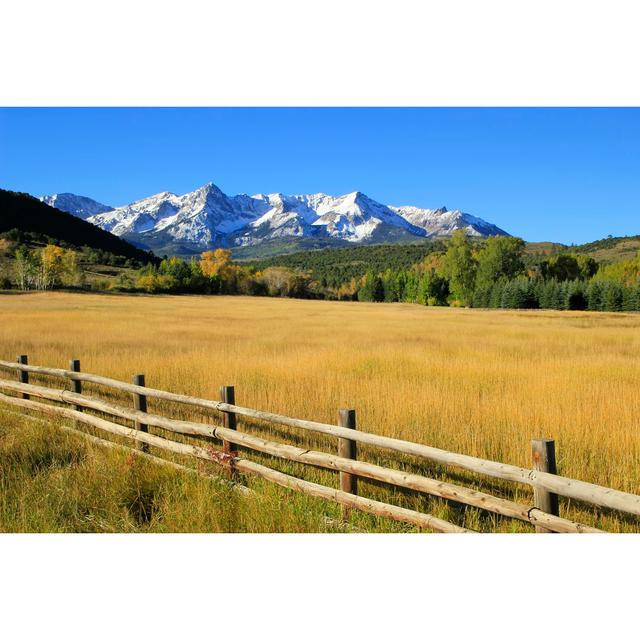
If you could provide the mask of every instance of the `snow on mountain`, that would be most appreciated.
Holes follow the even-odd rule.
[[[175,240],[202,247],[224,244],[225,237],[243,227],[268,208],[267,204],[242,195],[230,199],[211,182],[196,190],[181,196],[166,192],[155,195],[89,218],[87,220],[119,236],[161,234]]]
[[[464,229],[468,235],[482,237],[496,235],[509,235],[500,228],[479,218],[458,210],[449,211],[444,207],[436,209],[423,209],[411,206],[389,207],[412,224],[422,229],[430,236],[447,236],[460,229]]]
[[[72,214],[82,219],[86,219],[89,217],[103,212],[112,210],[112,207],[105,205],[90,198],[69,193],[61,193],[38,198],[46,204],[61,210]]]
[[[459,211],[449,211],[445,208],[423,209],[409,206],[393,207],[376,202],[359,191],[336,197],[322,193],[303,195],[266,194],[228,196],[211,182],[194,191],[180,196],[166,191],[114,209],[83,197],[64,194],[42,198],[47,203],[73,204],[73,213],[106,230],[152,249],[164,248],[176,245],[195,251],[221,246],[248,246],[279,238],[312,236],[338,239],[350,242],[381,242],[416,237],[447,236],[457,229],[464,229],[467,234],[476,236],[507,235],[503,230],[481,219]]]

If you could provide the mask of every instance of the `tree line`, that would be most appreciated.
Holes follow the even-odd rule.
[[[336,291],[342,286],[350,283],[352,279],[360,280],[370,270],[376,273],[382,273],[388,269],[405,270],[422,261],[430,254],[445,250],[445,241],[436,239],[408,244],[391,244],[359,245],[297,252],[264,259],[247,261],[246,265],[252,267],[257,271],[262,271],[270,267],[283,267],[300,272],[307,272],[322,287]]]
[[[284,297],[315,298],[326,298],[326,292],[311,278],[310,274],[283,267],[269,267],[261,271],[249,266],[242,265],[231,260],[231,251],[226,248],[203,252],[198,258],[193,257],[188,261],[175,257],[163,259],[158,266],[149,264],[141,269],[134,287],[150,293],[188,293],[240,295],[258,295]]]
[[[156,264],[150,263],[101,288],[130,292],[247,295],[346,300],[369,302],[406,302],[432,306],[448,306],[517,309],[551,309],[613,311],[640,311],[640,253],[634,259],[601,266],[591,257],[571,251],[551,256],[532,264],[525,259],[525,242],[519,238],[503,236],[492,237],[481,242],[471,239],[462,231],[457,231],[438,251],[432,246],[422,260],[409,266],[389,267],[379,272],[371,268],[363,275],[332,286],[313,277],[312,271],[274,265],[259,269],[252,265],[233,262],[230,249],[216,249],[187,260],[177,257],[166,258]],[[23,245],[15,248],[12,285],[22,289],[49,289],[57,287],[84,286],[77,251],[49,244],[43,248],[30,250]]]
[[[541,308],[552,309],[614,311],[640,311],[640,254],[632,260],[601,266],[592,258],[583,254],[564,253],[542,260],[538,264],[526,266],[524,258],[525,242],[519,238],[498,236],[489,238],[481,245],[471,242],[463,231],[456,231],[448,243],[445,252],[433,254],[421,263],[407,270],[388,270],[377,274],[371,271],[349,291],[352,299],[375,302],[413,302],[421,304],[492,308],[529,309]]]

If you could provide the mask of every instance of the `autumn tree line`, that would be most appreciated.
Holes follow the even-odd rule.
[[[79,284],[81,280],[81,276],[77,263],[77,252],[56,245],[50,244],[39,250],[30,250],[23,246],[16,250],[13,268],[14,282],[17,287],[22,290],[46,290],[61,286],[73,286]]]
[[[497,236],[480,243],[472,240],[462,231],[457,231],[441,250],[429,253],[423,260],[407,268],[389,269],[376,273],[372,270],[365,275],[333,287],[313,279],[309,272],[282,266],[271,266],[261,270],[231,261],[231,251],[225,249],[203,252],[200,257],[186,261],[176,257],[164,259],[159,266],[148,266],[141,271],[136,283],[137,288],[150,292],[262,295],[286,297],[315,298],[372,302],[407,302],[433,306],[456,306],[489,308],[528,309],[542,308],[575,310],[640,311],[640,255],[633,260],[603,266],[587,255],[563,252],[532,265],[525,264],[525,242],[520,238]]]
[[[124,274],[106,284],[92,283],[94,288],[128,292],[248,295],[346,300],[369,302],[406,302],[432,306],[449,306],[516,309],[555,309],[611,311],[640,311],[640,254],[634,259],[603,266],[587,255],[568,252],[546,258],[533,264],[525,260],[525,242],[519,238],[498,236],[479,242],[458,231],[447,241],[412,266],[373,271],[333,286],[313,278],[311,272],[283,266],[270,266],[262,269],[232,261],[229,249],[216,249],[187,260],[177,257],[170,257]],[[50,244],[42,248],[30,250],[22,246],[15,250],[12,285],[21,289],[44,289],[85,286],[76,251]]]
[[[194,257],[187,261],[177,257],[165,258],[158,266],[148,265],[141,270],[135,284],[136,288],[152,293],[187,293],[241,295],[254,295],[307,298],[323,298],[327,296],[319,285],[311,279],[310,274],[282,267],[269,267],[261,271],[232,261],[230,249],[219,249],[203,252],[198,258]]]

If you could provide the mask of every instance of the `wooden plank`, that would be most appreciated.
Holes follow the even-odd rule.
[[[262,477],[281,486],[290,488],[309,495],[336,502],[342,505],[365,512],[439,532],[446,533],[469,533],[469,530],[427,514],[380,502],[327,487],[291,476],[247,460],[237,460],[237,467],[240,471]]]
[[[555,450],[555,442],[551,439],[534,439],[531,444],[532,448],[532,455],[533,467],[536,471],[540,471],[553,474],[557,474]],[[534,486],[534,506],[543,512],[559,517],[559,508],[558,495],[540,487]],[[536,526],[536,533],[550,533],[550,530],[543,526]]]
[[[543,513],[536,508],[516,503],[468,488],[398,470],[384,468],[374,464],[346,459],[321,452],[314,451],[280,443],[276,443],[245,433],[225,436],[232,437],[242,446],[282,458],[333,470],[341,470],[360,476],[433,495],[534,524],[543,524],[548,528],[558,532],[575,533],[602,533],[601,530]],[[214,430],[214,435],[221,437],[220,432],[223,428],[219,427]]]
[[[212,447],[206,449],[198,446],[168,440],[159,436],[122,425],[86,413],[80,413],[69,408],[40,403],[32,400],[25,400],[0,394],[0,401],[16,406],[56,416],[78,421],[117,435],[129,438],[138,442],[142,442],[183,455],[188,455],[219,463],[223,454]],[[139,415],[146,417],[147,413]],[[79,397],[84,400],[84,395]]]
[[[488,476],[541,488],[563,496],[640,516],[640,496],[578,480],[512,465],[447,451],[426,445],[397,439],[357,430],[351,431],[338,426],[298,419],[221,402],[190,397],[150,388],[144,389],[130,384],[91,374],[75,373],[64,370],[0,361],[0,367],[23,370],[66,378],[83,380],[130,392],[143,392],[148,396],[221,411],[231,412],[243,416],[339,437],[345,437],[358,442],[460,468]]]
[[[93,374],[72,372],[64,369],[23,364],[0,360],[0,368],[19,370],[66,379],[84,381],[129,393],[143,393],[148,396],[184,404],[217,410],[223,410],[219,401],[208,400],[151,388],[140,389],[137,385]]]
[[[357,458],[356,441],[342,437],[338,439],[338,455],[343,458],[354,460]],[[345,471],[339,471],[339,484],[341,491],[355,495],[357,495],[357,476]],[[339,426],[349,429],[355,430],[356,426],[356,413],[354,409],[343,409],[339,411]],[[346,505],[342,505],[342,517],[345,522],[350,518],[350,508]]]
[[[29,384],[29,375],[28,371],[19,368],[18,373],[18,381],[24,384]],[[17,363],[23,365],[28,365],[28,355],[18,355],[17,358]],[[22,394],[22,399],[29,400],[29,394]]]
[[[371,500],[296,478],[250,461],[236,459],[235,468],[242,472],[254,474],[280,485],[311,495],[349,506],[366,512],[440,532],[463,533],[468,531],[456,525],[423,513]],[[180,454],[200,458],[225,465],[224,454],[215,452],[211,449],[176,442],[148,433],[133,429],[84,413],[77,412],[72,409],[11,397],[0,394],[0,400],[9,404],[83,422],[103,430]]]
[[[214,428],[208,425],[167,418],[137,411],[137,410],[123,407],[103,400],[98,400],[85,395],[81,395],[65,390],[29,385],[24,385],[11,381],[0,379],[0,388],[14,392],[29,391],[33,396],[70,404],[80,404],[84,407],[92,409],[128,420],[142,422],[148,425],[160,427],[176,433],[209,437],[213,435]]]
[[[272,442],[256,436],[227,429],[171,419],[151,414],[143,414],[101,401],[53,389],[27,385],[26,389],[31,390],[33,395],[67,403],[82,402],[88,407],[131,420],[144,419],[150,424],[179,433],[194,434],[231,440],[242,446],[264,453],[285,459],[337,471],[342,471],[426,493],[534,524],[543,524],[554,531],[579,533],[600,531],[591,527],[553,516],[547,516],[537,509],[516,503],[467,488],[409,473],[311,450],[304,449],[290,445]],[[0,380],[0,388],[16,391],[25,388],[17,383]]]
[[[145,394],[139,393],[133,393],[133,399],[134,409],[139,412],[143,413],[147,413],[147,398]],[[144,374],[135,374],[133,377],[133,384],[137,387],[145,387],[145,378]],[[136,430],[143,432],[148,432],[148,424],[139,420],[136,420],[134,425]],[[142,452],[148,452],[148,444],[144,442],[140,442],[139,447]]]
[[[80,372],[80,360],[76,359],[69,360],[69,370],[73,372]],[[74,393],[81,394],[82,392],[82,381],[78,380],[72,380],[71,383],[72,390]],[[74,407],[76,411],[83,412],[83,407],[80,405],[75,405]]]

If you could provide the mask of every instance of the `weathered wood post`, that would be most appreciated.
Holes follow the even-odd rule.
[[[22,383],[29,384],[29,375],[28,371],[24,371],[18,370],[18,381]],[[17,363],[27,365],[28,363],[28,355],[21,355],[17,357]],[[21,397],[26,400],[29,400],[30,398],[29,394],[23,393]]]
[[[139,393],[133,393],[134,405],[134,409],[147,413],[147,396]],[[137,374],[133,376],[133,384],[139,386],[145,387],[145,378],[144,374]],[[148,432],[148,425],[135,420],[135,429],[144,432]],[[139,449],[144,452],[148,452],[149,448],[148,444],[143,442],[138,442]]]
[[[532,442],[532,457],[534,470],[557,474],[555,450],[555,441],[552,439],[534,439]],[[534,505],[542,511],[557,516],[559,515],[559,508],[558,495],[541,488],[534,486]],[[536,533],[552,533],[543,527],[536,526]]]
[[[75,393],[82,394],[82,382],[79,380],[71,380],[72,386],[72,391]],[[80,372],[80,360],[74,359],[69,361],[69,367],[70,371],[75,372]],[[79,405],[74,405],[74,409],[79,412],[83,412],[83,407]]]
[[[354,440],[340,437],[338,444],[338,455],[355,461],[357,456],[356,443]],[[357,477],[351,473],[340,471],[340,490],[352,494],[357,495]],[[339,411],[339,418],[338,425],[345,428],[356,429],[356,413],[354,409],[343,409]],[[345,521],[349,519],[351,510],[349,506],[342,505],[342,516]]]
[[[237,456],[237,446],[236,444],[223,439],[223,453],[227,456],[229,456],[227,464],[227,473],[230,480],[234,478],[233,458]],[[234,386],[220,386],[220,401],[224,403],[234,405],[235,403],[235,390]],[[231,412],[223,411],[222,416],[223,427],[233,430],[237,430],[237,417],[235,413]]]

